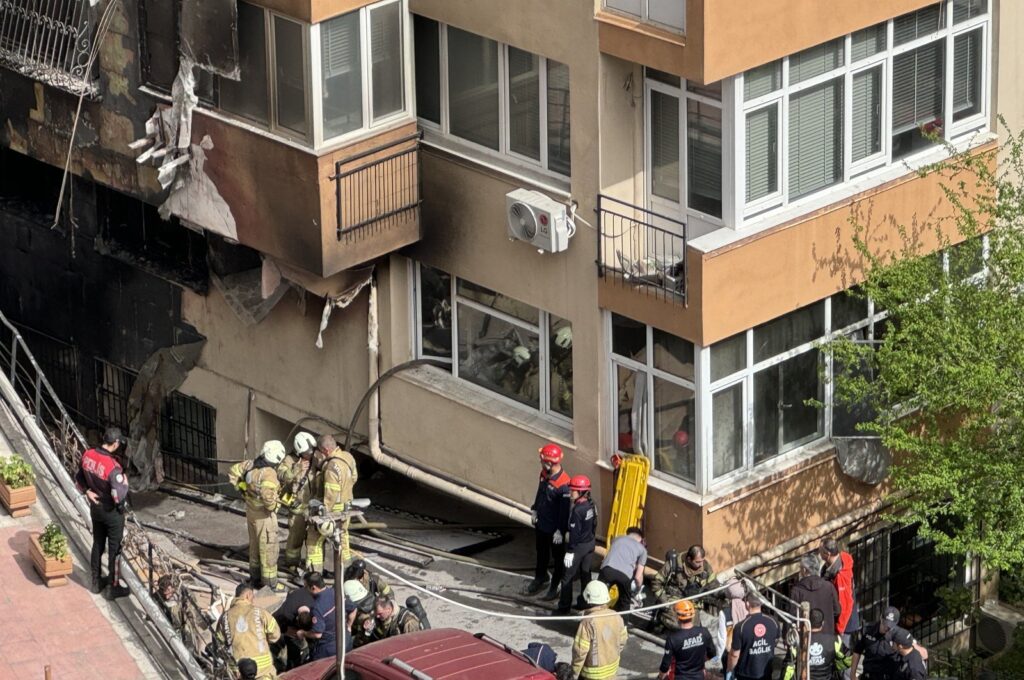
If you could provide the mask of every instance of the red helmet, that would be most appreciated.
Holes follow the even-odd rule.
[[[588,476],[582,475],[577,475],[571,478],[569,485],[570,490],[577,491],[589,491],[591,488],[591,482]]]
[[[560,463],[563,458],[563,452],[560,446],[553,443],[549,443],[539,449],[540,458],[542,462],[553,463]]]

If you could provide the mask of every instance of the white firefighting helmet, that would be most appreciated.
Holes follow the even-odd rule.
[[[270,440],[265,442],[261,450],[261,455],[265,460],[273,465],[280,464],[284,459],[286,451],[284,446],[279,440]]]
[[[307,432],[299,432],[294,438],[293,443],[294,449],[297,454],[302,455],[310,453],[316,449],[316,440],[314,436]]]

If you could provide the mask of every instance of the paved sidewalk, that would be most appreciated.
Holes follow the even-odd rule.
[[[117,610],[101,597],[89,592],[88,557],[73,549],[75,568],[65,587],[47,588],[34,570],[29,553],[30,534],[41,531],[50,520],[45,502],[41,497],[30,516],[14,520],[0,506],[0,618],[3,622],[3,631],[0,635],[0,679],[43,680],[45,666],[50,665],[53,680],[92,680],[99,677],[108,680],[132,680],[164,677],[151,661]],[[0,432],[0,458],[10,454],[10,444]]]

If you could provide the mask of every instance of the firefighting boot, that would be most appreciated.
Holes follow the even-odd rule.
[[[544,587],[549,582],[545,574],[545,578],[541,579],[533,579],[522,591],[524,595],[532,596],[542,591]]]
[[[556,582],[552,582],[547,591],[540,599],[543,601],[553,601],[558,599],[559,593],[559,584]]]

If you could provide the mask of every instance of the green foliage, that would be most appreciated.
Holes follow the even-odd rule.
[[[952,621],[969,617],[973,618],[976,610],[973,591],[969,588],[960,586],[943,586],[936,590],[935,595],[942,603],[945,613],[945,619]]]
[[[63,560],[68,554],[68,540],[57,523],[51,522],[46,527],[39,539],[43,554],[50,559]]]
[[[13,454],[10,456],[0,460],[0,479],[7,486],[13,489],[25,487],[30,485],[34,482],[35,476],[33,468],[19,454]]]
[[[952,217],[899,229],[902,241],[894,252],[878,253],[879,244],[871,242],[869,227],[854,219],[856,247],[866,265],[863,292],[891,316],[876,326],[876,344],[855,343],[843,337],[825,347],[835,361],[835,397],[838,402],[859,407],[874,416],[859,429],[877,435],[894,454],[892,479],[902,523],[920,522],[922,537],[933,540],[939,552],[976,555],[993,568],[1007,569],[1024,565],[1024,256],[1024,137],[1010,134],[995,163],[991,154],[952,153],[950,160],[924,170],[940,174]],[[924,243],[936,239],[949,253],[949,271]],[[975,276],[980,254],[980,233],[989,232],[984,272]],[[948,247],[967,238],[966,245]]]
[[[999,579],[998,596],[1000,601],[1019,608],[1024,607],[1024,578],[1018,570],[1005,570],[1000,573]]]

